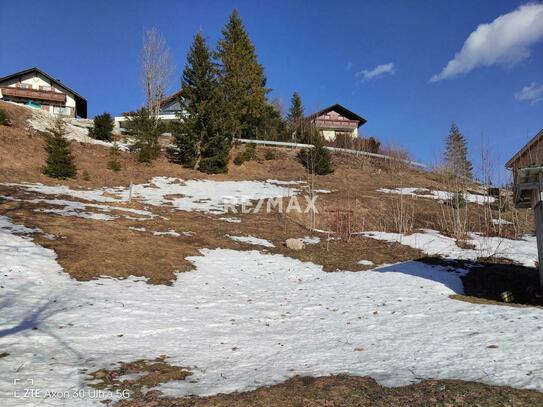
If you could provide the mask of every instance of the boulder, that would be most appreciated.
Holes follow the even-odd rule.
[[[302,250],[304,247],[304,243],[302,239],[298,238],[288,238],[285,243],[287,247],[288,248],[292,250]]]

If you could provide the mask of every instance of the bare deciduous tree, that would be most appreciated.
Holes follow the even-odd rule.
[[[159,113],[161,100],[165,97],[166,89],[170,78],[174,70],[170,51],[163,36],[155,27],[144,32],[143,39],[143,47],[141,55],[142,69],[142,80],[146,98],[147,108],[152,116],[157,117]]]

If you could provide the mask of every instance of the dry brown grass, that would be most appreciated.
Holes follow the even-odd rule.
[[[345,376],[338,375],[318,378],[297,376],[275,386],[263,387],[253,391],[240,393],[223,394],[207,397],[167,398],[157,391],[148,393],[142,397],[117,403],[115,407],[280,407],[403,407],[454,406],[458,407],[479,406],[494,407],[503,406],[530,407],[543,405],[543,393],[531,390],[520,390],[507,387],[493,386],[456,380],[425,380],[419,383],[401,387],[386,387],[379,385],[373,378]]]
[[[376,192],[377,188],[394,188],[400,186],[412,186],[443,190],[439,175],[405,167],[400,173],[392,171],[386,163],[343,155],[334,155],[335,173],[324,176],[314,176],[314,188],[332,190],[330,194],[319,193],[314,227],[334,232],[330,237],[343,239],[326,242],[327,235],[317,233],[322,242],[298,252],[287,250],[282,244],[287,238],[310,236],[310,215],[250,214],[236,216],[243,218],[240,224],[218,221],[218,217],[195,212],[170,211],[169,207],[151,208],[154,213],[166,216],[168,220],[156,219],[140,222],[121,219],[105,222],[33,212],[36,206],[19,202],[0,202],[0,213],[7,214],[19,223],[32,227],[37,226],[50,233],[66,237],[50,241],[38,236],[39,243],[56,250],[62,267],[77,279],[86,280],[103,275],[122,277],[132,275],[149,277],[151,283],[169,284],[175,276],[175,271],[191,271],[192,265],[185,257],[198,255],[200,249],[217,247],[249,250],[259,248],[227,239],[225,234],[252,235],[270,240],[277,246],[269,252],[283,254],[322,265],[326,271],[365,269],[356,263],[363,258],[377,264],[397,262],[419,257],[419,252],[400,245],[391,246],[386,243],[351,235],[362,230],[381,230],[394,223],[393,216],[399,197]],[[151,165],[140,164],[128,153],[121,153],[122,170],[116,173],[108,169],[109,149],[100,146],[73,142],[72,147],[79,173],[75,180],[58,181],[40,174],[45,159],[42,137],[25,131],[26,108],[0,102],[15,123],[13,127],[0,127],[0,182],[40,182],[46,184],[63,184],[75,188],[95,188],[145,182],[155,176],[171,176],[183,179],[252,180],[280,179],[310,181],[303,167],[296,159],[296,149],[276,149],[276,160],[265,160],[265,148],[257,148],[257,158],[240,166],[230,164],[229,174],[207,175],[171,163],[163,156]],[[409,228],[435,228],[442,213],[442,205],[431,199],[410,199],[415,205],[414,219],[408,219]],[[194,231],[194,236],[168,237],[152,236],[152,230]],[[475,219],[482,208],[469,204],[470,217]],[[0,194],[13,195],[18,193],[16,189],[0,186]],[[348,218],[335,216],[338,209],[348,211]],[[145,226],[148,232],[137,232],[127,228]],[[529,215],[517,213],[517,217],[531,219]],[[138,202],[132,202],[135,208],[143,208]],[[477,224],[470,225],[470,229],[477,231]],[[85,172],[90,176],[88,180],[82,179]]]

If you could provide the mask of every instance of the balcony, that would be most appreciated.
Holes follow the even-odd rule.
[[[0,90],[3,96],[8,96],[12,98],[26,99],[40,101],[44,101],[58,103],[66,103],[66,96],[65,94],[52,91],[29,89],[18,88],[12,87],[0,87]]]

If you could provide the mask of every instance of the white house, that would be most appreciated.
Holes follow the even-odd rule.
[[[161,100],[160,105],[161,103],[159,114],[157,117],[161,122],[166,123],[173,121],[175,121],[179,119],[178,115],[182,112],[181,103],[181,90],[168,96]],[[119,130],[123,128],[128,119],[124,116],[116,116],[114,119],[115,123],[115,127]]]
[[[16,103],[25,105],[39,109],[46,110],[55,115],[70,117],[87,117],[87,100],[62,83],[59,79],[55,79],[38,68],[34,67],[29,69],[14,73],[0,78],[0,100],[10,101]]]
[[[358,128],[362,125],[367,122],[365,119],[344,107],[339,104],[334,104],[307,117],[310,122],[313,123],[327,141],[332,141],[342,134],[354,138],[358,137]]]

